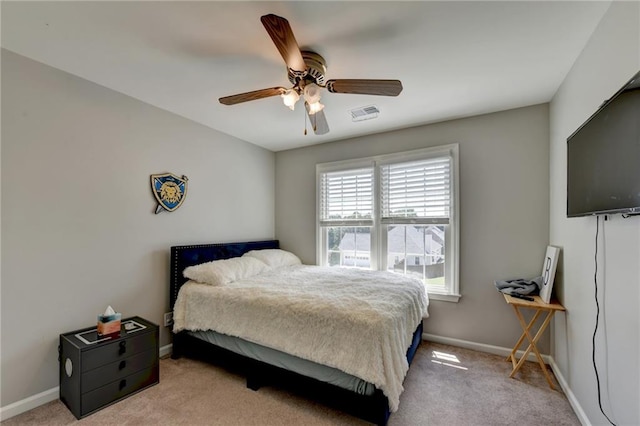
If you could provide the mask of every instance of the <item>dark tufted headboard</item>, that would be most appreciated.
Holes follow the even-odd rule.
[[[172,311],[176,300],[180,287],[188,281],[182,274],[183,271],[186,267],[220,259],[226,259],[234,257],[238,257],[251,250],[279,248],[279,240],[267,240],[263,241],[224,243],[177,246],[171,247],[170,273],[170,308]]]

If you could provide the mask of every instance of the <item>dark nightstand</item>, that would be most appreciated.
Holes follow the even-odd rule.
[[[119,337],[111,337],[103,338],[97,335],[96,326],[61,334],[59,350],[60,354],[60,398],[75,416],[79,419],[159,382],[159,329],[157,325],[139,317],[123,319]]]

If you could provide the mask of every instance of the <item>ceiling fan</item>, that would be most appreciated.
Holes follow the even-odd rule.
[[[398,80],[356,79],[325,79],[326,63],[323,57],[314,51],[300,50],[287,19],[272,14],[261,16],[261,21],[288,67],[288,79],[294,85],[290,88],[273,87],[219,98],[219,102],[225,105],[234,105],[240,103],[279,95],[283,98],[284,104],[293,110],[296,103],[302,95],[304,104],[315,133],[319,135],[326,134],[329,130],[328,124],[323,111],[324,105],[320,103],[321,89],[325,88],[332,93],[362,94],[388,96],[397,96],[402,90],[402,83]]]

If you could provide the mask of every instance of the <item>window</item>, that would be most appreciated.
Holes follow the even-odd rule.
[[[457,192],[458,145],[439,147],[356,160],[317,165],[318,201],[318,264],[323,265],[377,269],[416,276],[424,282],[432,298],[455,301],[459,298],[457,274],[458,211]]]
[[[323,230],[322,259],[319,264],[334,266],[371,267],[371,230],[373,226],[374,195],[373,188],[374,171],[369,162],[365,162],[365,167],[351,168],[345,170],[325,171],[319,175],[320,184],[319,197],[319,222]]]

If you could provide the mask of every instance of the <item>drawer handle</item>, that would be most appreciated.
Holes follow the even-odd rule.
[[[124,379],[120,381],[119,386],[119,390],[123,390],[126,386],[126,379]]]
[[[119,354],[121,355],[125,353],[126,353],[126,341],[121,341],[119,345]]]
[[[126,366],[126,362],[127,361],[123,360],[119,363],[119,369],[121,370],[125,368]]]

